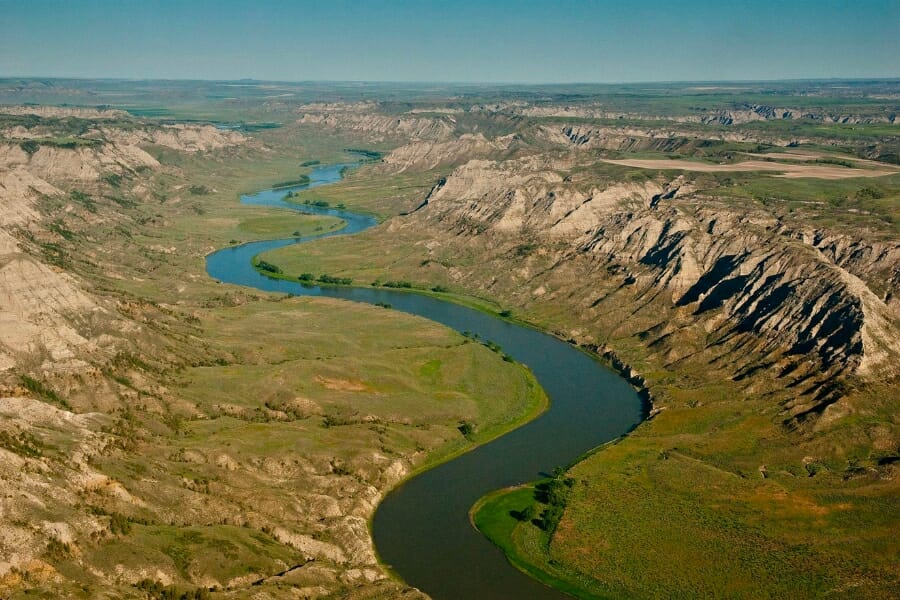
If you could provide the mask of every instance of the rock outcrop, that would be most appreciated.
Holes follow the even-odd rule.
[[[798,399],[785,408],[796,422],[808,421],[839,400],[841,394],[829,382],[846,375],[882,378],[896,376],[900,345],[900,332],[896,327],[897,244],[860,242],[844,237],[793,231],[771,215],[694,192],[682,179],[599,185],[594,181],[564,175],[574,164],[533,157],[503,162],[476,160],[457,168],[429,198],[428,205],[413,216],[440,230],[474,239],[497,252],[527,241],[547,255],[542,263],[550,267],[532,272],[527,266],[516,270],[518,287],[543,290],[554,272],[590,273],[597,280],[572,282],[568,294],[591,288],[600,299],[585,298],[585,314],[604,311],[603,297],[613,297],[612,291],[626,289],[636,304],[652,302],[659,306],[661,326],[645,334],[645,341],[669,363],[694,353],[723,364],[732,378],[742,380],[762,372],[797,392]],[[881,284],[877,295],[865,281]],[[683,346],[685,339],[696,340],[690,348]]]
[[[385,169],[390,172],[398,173],[410,170],[429,170],[439,166],[452,165],[478,157],[488,156],[493,153],[508,150],[514,142],[513,135],[491,140],[487,139],[483,134],[464,134],[459,137],[446,141],[436,141],[428,139],[412,142],[394,149],[384,157]]]
[[[44,118],[64,118],[71,117],[94,120],[129,119],[131,114],[123,110],[83,107],[37,105],[13,105],[11,106],[0,106],[0,114],[19,115],[32,115]]]
[[[15,355],[47,356],[47,365],[57,368],[67,368],[78,363],[76,350],[88,348],[91,344],[74,326],[75,321],[96,310],[101,310],[98,304],[82,291],[73,277],[42,262],[22,249],[13,233],[26,230],[41,219],[35,205],[42,195],[58,196],[62,193],[55,187],[33,175],[20,165],[11,171],[0,171],[0,203],[5,208],[0,217],[0,370],[13,368],[16,364]]]
[[[678,128],[675,123],[661,127],[616,127],[578,124],[542,125],[538,127],[537,133],[539,137],[556,144],[582,149],[601,149],[619,151],[643,151],[650,150],[666,152],[675,152],[699,140],[709,140],[733,142],[763,143],[781,146],[800,143],[806,140],[799,138],[783,138],[771,136],[763,136],[746,131],[737,132],[727,131],[694,132]]]
[[[780,107],[761,104],[742,104],[727,108],[721,108],[698,114],[659,115],[631,112],[608,110],[601,105],[565,105],[529,106],[520,111],[525,115],[535,117],[640,120],[652,121],[669,120],[676,122],[724,126],[739,125],[757,121],[786,120],[803,119],[833,124],[895,124],[900,123],[895,113],[873,115],[832,112],[822,109],[804,109]]]
[[[100,128],[100,133],[106,139],[133,147],[150,144],[167,147],[175,150],[189,153],[214,150],[243,144],[247,142],[247,138],[239,132],[220,129],[210,125],[194,125],[177,124],[137,129],[120,129]]]
[[[297,110],[303,113],[297,122],[301,124],[311,124],[346,130],[365,135],[376,141],[383,141],[389,139],[444,141],[450,139],[455,127],[455,119],[449,115],[430,117],[403,114],[394,116],[361,109],[359,105],[307,105]]]

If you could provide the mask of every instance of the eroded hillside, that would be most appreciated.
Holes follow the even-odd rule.
[[[289,597],[418,595],[390,580],[376,558],[367,524],[382,494],[417,466],[480,440],[481,433],[461,434],[459,422],[478,423],[485,436],[541,407],[541,395],[525,372],[482,345],[428,323],[383,310],[328,301],[267,297],[224,288],[204,274],[204,256],[213,250],[245,240],[310,233],[342,224],[338,219],[295,216],[237,205],[238,192],[283,181],[311,156],[306,149],[295,150],[296,131],[272,136],[268,142],[208,125],[160,124],[115,112],[55,108],[4,113],[0,191],[3,201],[0,354],[0,472],[6,492],[0,500],[0,587],[1,593],[135,597],[216,592],[228,597]],[[345,155],[326,145],[318,155],[337,160]],[[271,163],[275,148],[285,156]]]
[[[774,104],[734,102],[728,105],[616,96],[582,101],[544,90],[523,99],[510,92],[404,101],[295,102],[280,97],[246,104],[256,120],[282,124],[251,133],[232,125],[153,120],[117,110],[34,106],[5,108],[0,115],[0,476],[7,491],[0,499],[0,593],[143,597],[178,592],[238,597],[418,597],[379,565],[367,525],[382,495],[415,468],[482,439],[477,433],[514,422],[540,403],[525,373],[479,343],[384,308],[256,294],[212,282],[204,271],[204,256],[221,247],[258,239],[307,235],[341,226],[335,217],[307,218],[237,205],[237,195],[307,175],[316,164],[346,161],[346,149],[365,150],[370,162],[341,183],[298,194],[293,201],[339,204],[380,214],[387,222],[363,234],[281,249],[265,258],[291,276],[329,274],[362,284],[399,283],[529,321],[598,354],[650,395],[653,417],[621,441],[574,466],[571,497],[555,533],[516,523],[539,567],[596,594],[652,595],[662,589],[713,594],[724,585],[704,543],[735,560],[727,586],[739,597],[759,597],[759,580],[787,582],[778,592],[799,597],[834,594],[889,598],[900,577],[893,562],[900,447],[896,418],[900,332],[897,140],[890,102],[819,106],[801,93]],[[460,424],[476,424],[476,435],[464,435]]]
[[[576,503],[559,524],[565,536],[545,536],[548,551],[528,554],[530,560],[571,582],[597,577],[587,588],[597,593],[630,593],[644,585],[670,585],[638,568],[628,583],[619,583],[611,565],[651,560],[653,510],[665,514],[668,501],[720,506],[713,513],[736,528],[763,527],[755,552],[770,544],[807,544],[817,566],[792,562],[759,566],[774,578],[780,569],[812,569],[820,584],[882,598],[900,576],[874,549],[889,542],[894,511],[885,508],[897,491],[898,432],[894,407],[900,360],[900,240],[897,235],[898,169],[892,163],[898,137],[881,129],[851,142],[841,124],[890,125],[894,120],[867,109],[857,114],[804,114],[747,106],[747,114],[724,108],[707,117],[617,115],[506,106],[458,106],[453,137],[411,140],[388,153],[369,173],[430,173],[432,183],[420,202],[363,241],[330,240],[322,249],[284,249],[269,258],[291,273],[296,265],[368,281],[405,280],[495,300],[503,307],[605,357],[652,394],[654,418],[621,443],[621,451],[589,458],[575,472],[582,478]],[[604,469],[616,473],[617,487],[648,498],[647,526],[616,538],[623,553],[610,560],[578,558],[583,543],[602,545],[606,531],[593,524],[629,518],[629,506],[605,480]],[[405,247],[359,267],[341,260],[359,243]],[[833,128],[800,127],[789,135],[755,126],[772,119],[831,124]],[[803,529],[811,513],[825,514],[832,533]],[[740,481],[724,500],[716,470]],[[687,514],[673,517],[672,533],[698,526]],[[770,512],[772,496],[808,508]],[[675,455],[691,462],[665,469],[654,460]],[[834,569],[853,555],[870,557],[853,569]],[[358,118],[351,127],[377,139],[385,129],[366,130]],[[745,592],[750,597],[752,573],[738,570]],[[675,569],[690,569],[680,556],[667,555]],[[320,123],[336,131],[345,126],[337,119]],[[853,518],[871,523],[862,534]],[[635,474],[653,472],[651,483]],[[602,510],[591,498],[604,497]],[[698,495],[695,485],[712,487]]]

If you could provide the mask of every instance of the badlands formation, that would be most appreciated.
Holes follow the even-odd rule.
[[[413,97],[404,102],[336,97],[323,101],[239,100],[266,128],[239,127],[191,118],[150,118],[111,108],[20,105],[0,108],[0,596],[168,597],[169,593],[229,598],[422,597],[379,564],[367,524],[384,494],[415,469],[470,444],[459,423],[502,423],[485,398],[509,398],[508,410],[524,411],[527,386],[522,371],[482,345],[396,311],[261,294],[215,283],[204,273],[204,256],[223,246],[334,225],[238,206],[237,196],[309,173],[312,164],[347,161],[347,149],[366,150],[370,159],[339,184],[299,194],[295,201],[326,202],[376,214],[383,223],[362,234],[276,250],[264,258],[290,276],[330,274],[360,283],[402,281],[529,322],[595,353],[647,394],[649,419],[617,443],[587,457],[569,472],[577,482],[556,531],[516,530],[534,543],[522,559],[589,594],[652,597],[661,589],[701,596],[730,585],[736,597],[795,596],[892,597],[900,584],[896,539],[899,443],[895,406],[900,378],[900,176],[896,114],[886,105],[815,107],[807,97],[785,93],[770,105],[740,102],[685,111],[663,99],[645,111],[629,110],[623,101],[504,93]],[[734,580],[723,583],[706,547],[735,558]],[[670,548],[664,561],[652,548]]]

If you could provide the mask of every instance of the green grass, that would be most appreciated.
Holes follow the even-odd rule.
[[[517,519],[513,514],[535,504],[533,485],[497,491],[479,500],[469,513],[474,526],[505,553],[507,558],[514,567],[547,585],[581,598],[601,598],[605,596],[593,594],[556,573],[554,568],[543,560],[543,549],[548,541],[547,536],[534,523]]]
[[[900,231],[900,174],[876,178],[826,180],[805,178],[787,179],[764,177],[749,177],[744,174],[728,174],[728,185],[716,192],[722,198],[751,199],[773,208],[796,214],[795,218],[825,226],[837,227],[858,225],[895,234]]]
[[[116,563],[132,569],[140,569],[148,563],[161,564],[177,573],[185,580],[191,580],[191,573],[204,573],[216,580],[225,582],[239,576],[255,575],[259,578],[271,575],[282,570],[281,564],[293,565],[305,563],[302,553],[278,542],[270,536],[250,528],[224,525],[181,527],[134,524],[127,535],[119,536],[99,545],[89,558],[112,569]]]
[[[676,373],[643,359],[647,352],[637,338],[622,334],[612,336],[611,342],[654,385],[667,410],[617,444],[587,457],[569,473],[578,481],[557,533],[550,539],[534,526],[502,519],[509,506],[496,512],[498,530],[492,536],[520,567],[536,569],[539,578],[578,590],[580,595],[605,597],[725,595],[748,598],[765,597],[770,590],[786,597],[816,597],[837,590],[849,597],[882,597],[900,577],[885,559],[899,551],[889,532],[898,515],[889,505],[892,485],[842,483],[841,476],[855,461],[869,469],[877,461],[850,419],[831,432],[800,440],[780,427],[777,402],[759,393],[748,399],[735,382],[711,377],[709,365],[679,364]],[[467,238],[465,247],[442,238],[431,253],[418,233],[402,227],[383,227],[349,238],[334,238],[310,245],[282,249],[265,255],[288,273],[324,272],[361,281],[408,281],[421,288],[443,285],[459,296],[481,290],[508,262],[508,250],[480,247],[478,238]],[[693,179],[700,189],[709,189],[717,202],[757,202],[801,223],[816,205],[818,219],[847,224],[857,218],[845,208],[866,206],[871,211],[895,211],[895,176],[862,180],[786,180],[741,173],[724,178],[702,175]],[[622,300],[622,314],[613,311],[592,322],[579,322],[568,299],[557,303],[522,301],[520,288],[501,277],[489,290],[528,321],[564,330],[614,331],[626,317],[635,331],[659,322],[659,314],[635,314],[632,302]],[[571,292],[566,298],[581,299],[585,292],[570,282],[578,272],[543,280],[549,287]],[[888,419],[883,405],[865,400],[866,428]],[[811,479],[801,460],[807,455],[831,457]],[[540,271],[540,257],[529,255],[531,272]],[[599,177],[618,177],[619,172],[598,168]],[[467,275],[463,280],[449,277],[451,268]],[[884,393],[860,391],[867,398],[882,397]],[[763,480],[758,468],[765,463],[769,476]],[[331,190],[334,201],[343,200],[338,188]],[[381,252],[369,255],[359,249],[375,247]],[[869,215],[867,227],[878,223]],[[781,209],[770,198],[778,196]]]
[[[878,569],[890,568],[884,561],[894,550],[885,546],[881,565],[870,563],[836,545],[813,543],[814,536],[835,535],[835,522],[845,511],[784,488],[784,482],[748,480],[672,450],[664,451],[643,436],[608,446],[568,472],[577,482],[562,522],[552,538],[532,523],[519,521],[511,513],[535,504],[532,486],[497,492],[481,500],[473,510],[473,524],[505,553],[513,565],[542,581],[579,597],[657,597],[690,598],[699,595],[737,598],[820,597],[840,588],[844,597],[886,597],[883,585],[871,585],[881,577],[893,577]],[[864,521],[869,532],[878,520],[885,535],[895,509],[888,514]],[[859,504],[861,497],[851,494],[842,500]],[[872,506],[872,510],[885,510],[884,498]],[[857,580],[849,589],[840,582]]]
[[[485,435],[532,410],[541,390],[527,373],[486,348],[444,328],[395,311],[329,299],[297,298],[276,303],[255,303],[215,312],[215,317],[204,325],[210,339],[229,351],[228,365],[195,368],[184,376],[192,383],[183,389],[187,398],[200,407],[226,402],[249,408],[263,407],[266,401],[289,400],[299,395],[321,404],[326,414],[350,414],[360,410],[387,422],[403,421],[406,414],[415,422],[445,423],[452,429],[464,418],[479,422]],[[241,342],[241,338],[248,329],[264,342]],[[487,364],[498,371],[494,382],[487,377]],[[421,373],[425,364],[432,370]],[[332,380],[346,384],[327,384]]]
[[[100,540],[76,540],[75,553],[89,563],[154,564],[176,579],[188,579],[193,565],[229,578],[247,564],[265,573],[291,558],[290,548],[273,546],[264,528],[277,523],[331,543],[337,518],[316,511],[315,497],[334,494],[343,511],[370,511],[357,501],[372,487],[386,490],[385,467],[397,460],[414,471],[447,459],[539,413],[544,401],[525,370],[478,343],[398,312],[322,299],[275,297],[215,283],[204,274],[203,256],[232,242],[286,236],[336,224],[275,209],[241,206],[237,196],[295,177],[302,162],[348,160],[342,149],[361,145],[358,140],[289,124],[257,133],[275,152],[263,157],[251,147],[189,156],[161,148],[149,149],[162,163],[139,202],[123,188],[117,200],[87,194],[77,203],[99,213],[89,246],[72,218],[56,231],[87,278],[141,320],[143,352],[138,361],[121,366],[111,380],[129,383],[120,401],[129,411],[106,417],[102,429],[123,445],[92,457],[91,468],[106,474],[144,504],[123,500],[101,489],[80,491],[77,505],[42,509],[40,520],[63,521],[86,514],[119,514],[131,524]],[[702,358],[665,367],[623,323],[650,327],[659,321],[658,305],[639,311],[625,292],[602,314],[589,314],[581,301],[604,283],[574,269],[542,277],[554,300],[540,300],[519,280],[504,276],[513,260],[537,274],[552,267],[536,248],[490,247],[473,237],[461,243],[400,226],[290,248],[264,257],[293,276],[305,272],[352,278],[358,282],[404,280],[496,314],[506,310],[565,335],[578,330],[583,339],[607,340],[649,380],[667,410],[623,440],[586,458],[569,472],[577,482],[554,537],[508,516],[531,492],[519,490],[491,498],[476,512],[476,520],[519,564],[558,586],[602,596],[761,596],[768,588],[785,597],[833,596],[886,597],[897,588],[896,483],[867,474],[894,449],[871,442],[893,418],[893,386],[855,390],[850,414],[827,431],[788,435],[781,426],[778,401],[744,389]],[[850,208],[888,216],[896,215],[896,179],[830,182],[735,176],[688,175],[717,202],[756,203],[792,223],[812,223],[836,229],[859,224],[891,234],[869,216],[854,216]],[[386,218],[416,206],[445,171],[388,175],[368,165],[352,173],[345,182],[300,194],[296,201],[325,201]],[[741,94],[681,94],[677,90],[642,99],[634,88],[613,92],[620,106],[704,110]],[[76,450],[77,440],[49,430],[32,438],[7,438],[4,443],[23,455],[64,456]],[[171,114],[216,119],[282,119],[244,106],[198,102],[173,108]],[[645,180],[659,175],[610,165],[585,165],[573,175],[599,187],[624,177]],[[820,137],[844,131],[848,145],[879,138],[884,129],[821,126],[821,135],[799,123]],[[828,102],[814,98],[759,92],[756,97],[777,104]],[[696,148],[697,158],[715,158],[744,145]],[[59,569],[74,580],[85,576],[85,568],[62,557]],[[506,134],[503,120],[477,116],[468,121]],[[141,364],[161,362],[157,389]],[[299,397],[317,409],[293,412],[286,407]],[[759,124],[757,130],[790,133],[784,124]],[[99,407],[75,395],[73,405],[93,411]],[[235,556],[215,557],[205,547],[218,546]],[[458,430],[461,421],[475,425],[468,438]],[[685,339],[685,346],[702,348],[702,340]],[[104,219],[121,212],[134,220]]]
[[[339,229],[347,225],[344,221],[335,217],[304,215],[294,214],[287,211],[282,211],[278,214],[272,214],[268,216],[246,218],[238,223],[237,231],[243,234],[252,234],[253,238],[270,239],[281,238],[295,235],[306,236]]]
[[[381,220],[400,212],[414,209],[418,205],[444,173],[440,172],[413,172],[396,175],[389,175],[365,167],[352,171],[346,179],[340,182],[326,186],[297,192],[289,201],[299,204],[307,202],[326,201],[332,206],[343,204],[352,211],[375,215]]]

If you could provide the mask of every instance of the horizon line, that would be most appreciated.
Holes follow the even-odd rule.
[[[290,84],[386,84],[399,85],[498,86],[562,86],[587,85],[610,86],[618,85],[675,84],[722,83],[737,84],[811,82],[900,82],[900,75],[888,76],[844,77],[808,77],[761,79],[708,79],[609,81],[570,81],[550,82],[494,81],[405,80],[303,79],[298,80],[242,78],[233,79],[219,78],[167,77],[76,76],[40,75],[10,75],[0,74],[0,81],[13,79],[34,80],[66,80],[89,81],[130,82],[194,82],[217,83],[240,83],[244,82]]]

